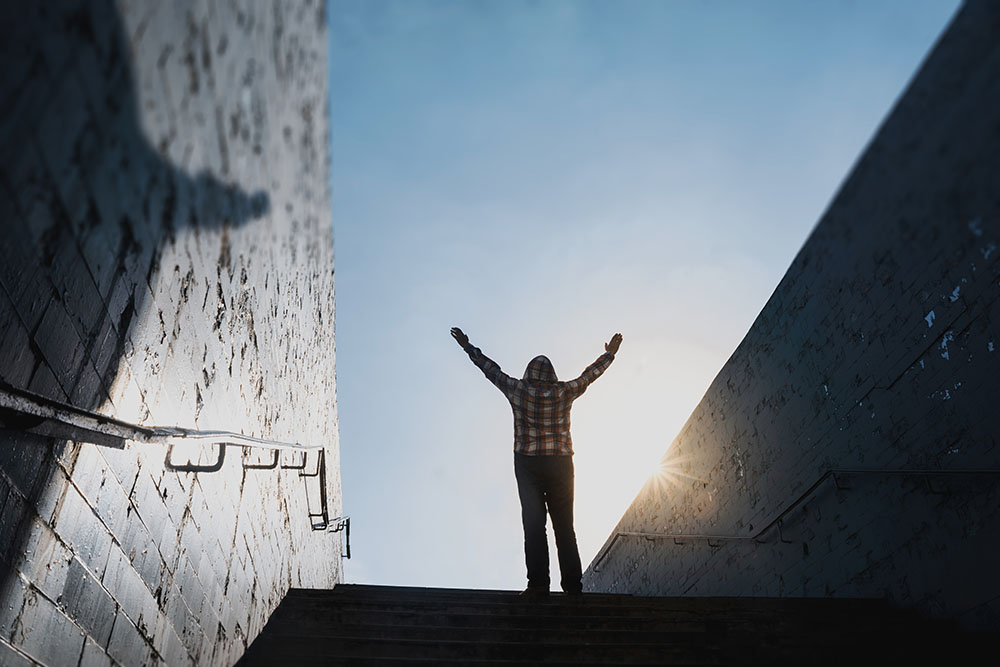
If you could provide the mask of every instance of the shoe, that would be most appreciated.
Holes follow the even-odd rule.
[[[578,590],[572,590],[564,591],[565,595],[569,596],[578,597],[583,595],[583,593],[582,589]]]
[[[547,597],[549,594],[549,590],[547,587],[539,586],[529,586],[518,595],[528,597]]]

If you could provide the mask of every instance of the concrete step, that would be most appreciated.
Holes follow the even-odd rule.
[[[378,586],[354,584],[341,584],[332,589],[290,589],[287,596],[291,598],[326,600],[333,598],[339,600],[356,599],[367,603],[386,600],[396,603],[455,601],[463,603],[507,603],[557,606],[579,604],[581,600],[600,606],[623,606],[631,608],[682,609],[715,608],[721,605],[734,608],[810,610],[814,609],[848,611],[875,610],[882,612],[888,605],[884,600],[860,598],[803,598],[799,597],[765,598],[710,596],[688,597],[660,597],[591,593],[575,596],[554,592],[547,596],[527,599],[519,595],[518,591]]]
[[[360,639],[419,639],[465,641],[524,642],[550,642],[563,644],[596,643],[612,644],[657,643],[690,643],[703,642],[708,632],[704,627],[683,631],[646,630],[627,628],[616,629],[603,627],[585,628],[566,622],[559,626],[547,628],[529,627],[492,627],[488,626],[466,627],[451,625],[418,625],[372,624],[353,622],[336,623],[338,636]],[[269,623],[267,631],[271,637],[298,638],[319,635],[333,626],[318,623],[310,624],[284,623],[273,626]]]
[[[431,609],[413,609],[401,611],[375,611],[355,608],[337,609],[304,613],[297,609],[280,609],[280,617],[277,612],[269,623],[274,623],[276,628],[285,625],[307,625],[313,627],[330,627],[335,625],[356,623],[375,626],[416,627],[492,628],[557,630],[567,625],[567,615],[538,615],[526,610],[524,614],[492,614],[488,610],[475,614],[442,612]],[[625,617],[572,615],[574,627],[585,630],[614,629],[649,631],[682,632],[703,631],[711,618],[679,619],[653,616],[645,617]]]
[[[331,627],[406,628],[427,632],[431,628],[447,628],[472,632],[487,630],[515,633],[532,631],[549,632],[571,629],[583,632],[680,633],[746,633],[853,634],[919,631],[908,619],[892,615],[862,623],[858,619],[842,618],[824,619],[819,615],[776,618],[770,615],[725,615],[702,612],[696,614],[678,613],[641,616],[619,616],[578,614],[534,615],[530,609],[521,614],[494,614],[486,610],[478,613],[442,612],[432,609],[376,611],[348,607],[341,609],[303,611],[299,609],[284,609],[273,617],[268,626],[271,632],[298,634],[319,632]]]
[[[659,664],[680,661],[696,664],[720,664],[721,656],[715,648],[703,645],[693,646],[682,644],[636,644],[625,646],[618,644],[564,644],[552,642],[509,642],[387,639],[381,640],[358,639],[334,635],[329,637],[313,637],[289,643],[264,641],[260,649],[261,655],[274,659],[280,656],[289,661],[284,664],[305,664],[309,662],[321,662],[344,661],[346,665],[356,658],[377,657],[399,659],[414,657],[433,662],[445,660],[492,660],[519,661],[523,664],[546,663],[589,664],[601,664],[624,661],[628,664]]]
[[[929,651],[947,646],[953,627],[929,622],[877,600],[848,599],[660,598],[607,595],[519,597],[516,592],[342,585],[330,590],[291,590],[239,664],[248,665],[287,664],[619,664],[835,664],[925,658]]]
[[[659,603],[638,602],[634,604],[610,603],[606,599],[586,595],[569,597],[534,599],[512,596],[493,600],[452,598],[440,599],[400,599],[384,598],[368,599],[358,596],[293,596],[296,606],[305,613],[335,607],[343,610],[395,612],[419,609],[435,610],[442,613],[511,615],[518,616],[529,613],[535,616],[563,616],[568,615],[635,617],[644,617],[652,613],[694,617],[723,613],[737,617],[769,619],[784,617],[797,618],[803,615],[826,617],[831,619],[860,618],[882,618],[890,608],[881,600],[766,599],[738,598],[713,598],[667,599]]]

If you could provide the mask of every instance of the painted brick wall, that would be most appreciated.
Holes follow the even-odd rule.
[[[1000,470],[1000,261],[1000,4],[972,0],[965,5],[869,145],[753,325],[666,453],[662,473],[648,480],[614,532],[753,536],[830,469],[921,470]],[[866,474],[830,478],[758,542],[623,536],[614,541],[601,562],[592,563],[584,578],[588,590],[653,594],[730,595],[881,596],[977,627],[1000,624],[1000,580],[993,562],[1000,543],[1000,477]]]
[[[136,423],[233,430],[273,439],[326,445],[330,512],[340,514],[339,451],[335,389],[333,259],[329,188],[326,8],[315,0],[281,2],[61,0],[41,3],[3,3],[0,121],[0,379],[11,385]],[[342,579],[340,534],[311,531],[309,512],[318,509],[319,481],[285,466],[316,468],[318,457],[283,454],[273,470],[270,456],[228,448],[218,471],[219,447],[206,451],[138,447],[121,450],[33,437],[5,418],[0,441],[0,664],[42,663],[55,665],[232,664],[290,586],[330,587]]]

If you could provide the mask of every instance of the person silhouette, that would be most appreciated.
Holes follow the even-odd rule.
[[[521,380],[510,377],[478,348],[471,345],[467,336],[459,327],[453,327],[451,334],[473,362],[510,402],[514,418],[514,467],[521,507],[528,586],[521,595],[548,595],[550,586],[548,545],[546,535],[546,509],[551,518],[558,554],[562,590],[569,594],[582,594],[582,570],[573,523],[574,479],[573,452],[570,431],[570,411],[572,404],[612,363],[622,341],[622,335],[617,332],[605,346],[605,352],[577,378],[568,382],[559,382],[551,361],[541,354],[530,361]]]

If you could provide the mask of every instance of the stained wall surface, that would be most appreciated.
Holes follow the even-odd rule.
[[[326,8],[317,1],[276,2],[59,0],[35,3],[3,3],[0,88],[0,380],[9,385],[131,422],[236,431],[269,439],[325,445],[330,515],[341,512],[335,384],[333,258],[329,189]],[[0,664],[231,664],[240,656],[289,586],[330,587],[341,580],[341,534],[312,531],[310,512],[319,512],[320,478],[300,475],[317,469],[319,455],[252,453],[132,445],[126,450],[50,440],[24,432],[26,425],[5,413],[0,432]]]
[[[584,576],[587,590],[675,595],[879,596],[975,627],[1000,626],[1000,579],[994,561],[1000,542],[1000,298],[1000,5],[972,0],[962,8],[857,163],[753,325],[665,454],[662,471],[646,483]],[[829,470],[865,471],[824,476]]]

